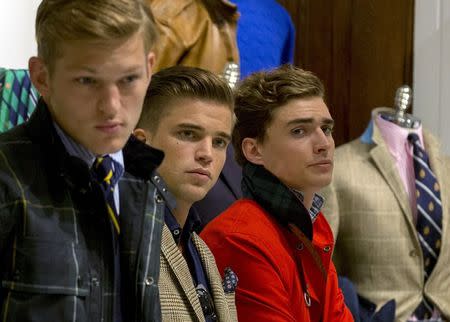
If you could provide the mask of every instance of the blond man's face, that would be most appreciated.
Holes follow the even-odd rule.
[[[146,90],[151,78],[152,67],[154,62],[154,54],[145,54],[143,38],[139,32],[128,38],[112,41],[107,44],[89,41],[71,41],[61,45],[61,56],[53,62],[51,74],[40,58],[30,59],[30,71],[33,82],[49,107],[50,112],[55,122],[70,136],[77,142],[96,155],[101,155],[115,152],[123,148],[139,118]]]

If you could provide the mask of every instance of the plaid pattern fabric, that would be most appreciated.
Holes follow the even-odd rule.
[[[253,199],[265,209],[269,213],[276,217],[277,220],[286,226],[290,223],[292,223],[299,227],[309,240],[312,240],[313,230],[311,217],[309,212],[300,201],[295,193],[282,183],[273,175],[262,166],[256,165],[249,162],[243,168],[242,192],[245,198]]]
[[[22,123],[27,120],[36,107],[39,95],[36,89],[32,84],[27,70],[19,69],[4,69],[0,68],[0,133],[10,129],[15,126]]]
[[[315,194],[313,198],[312,205],[309,211],[311,219],[312,219],[313,223],[319,214],[322,208],[324,203],[324,198],[319,195]],[[304,201],[304,196],[303,192],[295,190],[296,189],[291,189],[291,190],[298,198],[303,204]]]
[[[86,163],[78,158],[68,156],[53,129],[51,117],[42,100],[28,122],[0,135],[0,183],[3,193],[0,197],[0,274],[2,281],[0,285],[0,315],[3,322],[30,321],[61,321],[70,318],[79,322],[96,321],[116,321],[112,315],[112,307],[117,295],[112,292],[112,275],[109,268],[112,261],[110,227],[105,227],[104,207],[100,189],[90,189],[91,177]],[[159,258],[164,208],[172,200],[162,180],[153,181],[153,172],[162,159],[162,151],[154,151],[143,143],[130,139],[124,149],[127,171],[119,182],[121,195],[126,196],[120,204],[123,216],[121,226],[124,237],[121,241],[121,270],[123,281],[122,297],[125,316],[123,321],[161,322],[158,294]]]
[[[440,256],[432,274],[425,283],[423,279],[422,252],[417,235],[409,200],[396,166],[378,128],[374,126],[372,136],[374,143],[369,144],[358,139],[337,148],[335,154],[334,170],[332,183],[321,191],[326,201],[323,212],[332,227],[336,241],[336,245],[333,258],[339,273],[346,276],[357,285],[358,293],[373,302],[379,307],[391,299],[396,300],[396,322],[403,322],[408,320],[425,295],[430,298],[439,309],[445,319],[450,320],[450,271],[447,266],[450,259],[450,186],[444,183],[450,182],[450,159],[441,153],[439,141],[424,129],[423,137],[433,171],[441,185],[441,198],[443,214],[443,230]]]

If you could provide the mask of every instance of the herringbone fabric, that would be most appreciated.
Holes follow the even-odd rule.
[[[39,95],[37,91],[31,83],[28,71],[23,69],[4,69],[0,68],[0,133],[10,129],[15,126],[22,123],[27,120],[36,107]]]
[[[105,198],[108,214],[115,229],[118,234],[120,234],[120,227],[118,219],[118,213],[117,208],[115,204],[114,197],[114,188],[116,184],[120,178],[121,170],[122,166],[118,162],[114,161],[109,155],[97,158],[94,163],[92,167],[92,172],[95,178],[98,182],[102,188]]]
[[[442,209],[440,191],[440,186],[434,174],[430,168],[428,155],[421,146],[419,138],[416,134],[411,134],[407,137],[413,147],[414,169],[416,178],[417,214],[418,214],[416,226],[419,239],[422,248],[424,261],[424,276],[426,281],[430,275],[437,261],[440,252],[442,232]],[[433,310],[433,306],[429,304],[425,297],[414,313],[416,317],[422,319],[431,317]]]
[[[184,322],[191,321],[204,322],[205,318],[201,306],[188,265],[181,251],[176,244],[168,227],[165,225],[163,229],[160,258],[160,275],[159,284],[162,319],[165,322]],[[199,254],[210,285],[210,289],[217,315],[218,321],[231,322],[237,321],[237,315],[235,303],[235,294],[234,290],[228,290],[225,293],[222,283],[222,278],[217,268],[215,260],[213,255],[206,244],[196,233],[192,233],[192,238],[195,246]]]

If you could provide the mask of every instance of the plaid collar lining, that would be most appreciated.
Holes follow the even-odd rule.
[[[308,239],[312,240],[313,234],[311,213],[307,210],[294,192],[286,186],[276,177],[262,166],[247,162],[243,168],[242,190],[244,197],[255,201],[282,224],[287,227],[290,223],[295,225],[305,234]],[[315,212],[315,219],[317,216],[318,212]],[[319,212],[321,206],[319,201]]]

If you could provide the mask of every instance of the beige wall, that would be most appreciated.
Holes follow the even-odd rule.
[[[414,72],[413,76],[414,98],[414,114],[421,119],[424,125],[436,135],[440,138],[444,151],[450,155],[450,0],[416,0],[415,5],[414,55]]]
[[[0,67],[15,68],[27,68],[28,58],[36,53],[36,46],[34,38],[34,23],[36,11],[41,0],[0,0],[0,42],[1,46],[0,55]]]

